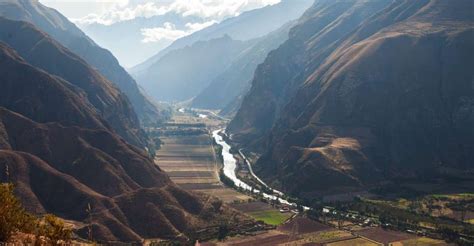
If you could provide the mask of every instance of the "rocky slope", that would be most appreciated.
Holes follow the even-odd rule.
[[[474,27],[473,2],[466,0],[447,1],[437,0],[395,1],[332,1],[318,0],[291,31],[289,40],[269,56],[257,72],[251,89],[237,115],[228,128],[235,140],[263,154],[256,164],[256,171],[274,185],[294,194],[306,197],[368,188],[372,185],[398,177],[408,178],[435,177],[448,173],[460,173],[474,169],[474,130],[474,93],[472,68],[474,64]]]
[[[144,238],[156,238],[171,239],[186,238],[189,233],[212,223],[215,215],[205,219],[200,215],[204,209],[208,209],[201,199],[178,188],[153,162],[143,151],[129,144],[108,128],[106,123],[88,99],[83,90],[76,86],[29,64],[7,45],[0,43],[0,133],[0,170],[6,170],[8,165],[9,172],[0,172],[0,182],[14,182],[17,194],[29,210],[38,214],[53,213],[63,218],[77,222],[79,235],[87,238],[87,225],[92,225],[93,239],[102,242],[139,242]],[[86,212],[89,205],[93,208],[91,214]]]
[[[121,92],[111,83],[79,57],[68,50],[52,39],[46,34],[38,30],[32,25],[26,22],[9,20],[0,17],[0,41],[4,42],[17,51],[29,63],[44,70],[49,73],[60,77],[81,89],[85,94],[88,100],[108,123],[115,130],[130,143],[143,148],[147,145],[147,138],[140,128],[139,121],[133,109],[125,95]]]
[[[139,118],[143,121],[156,121],[161,117],[159,111],[156,106],[143,96],[136,83],[132,78],[120,65],[115,57],[108,51],[100,47],[91,40],[87,36],[65,17],[55,10],[44,6],[39,1],[33,0],[0,0],[0,16],[15,20],[30,22],[42,31],[48,34],[67,48],[79,56],[92,66],[98,69],[101,74],[116,85],[122,91],[126,94]]]

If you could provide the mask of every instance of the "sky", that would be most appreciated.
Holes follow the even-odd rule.
[[[44,4],[58,10],[75,23],[85,25],[95,23],[110,25],[121,21],[130,20],[139,17],[151,17],[157,15],[162,15],[169,12],[175,12],[185,16],[198,16],[206,19],[206,22],[218,22],[226,18],[237,15],[245,11],[280,2],[280,0],[39,0]],[[196,23],[200,25],[205,23]]]
[[[236,16],[246,11],[278,3],[282,0],[39,0],[42,4],[56,9],[77,25],[101,46],[110,50],[120,61],[122,65],[129,67],[136,65],[176,40],[229,18]],[[128,46],[138,47],[142,49],[133,54],[129,52],[121,52],[126,49],[110,37],[116,38],[110,33],[125,32],[128,36],[137,35],[135,39],[140,41],[133,43],[127,43]],[[164,16],[161,21],[153,22],[142,22],[140,17],[149,18],[156,16]],[[124,22],[124,21],[135,22],[125,29],[113,24]],[[98,24],[105,28],[96,28]]]

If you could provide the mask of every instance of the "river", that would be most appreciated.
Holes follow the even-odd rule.
[[[224,139],[220,134],[224,134],[225,136],[225,131],[222,129],[213,131],[212,135],[217,144],[222,147],[222,154],[224,167],[223,169],[224,175],[234,182],[235,186],[239,187],[243,189],[257,194],[261,192],[259,189],[254,188],[238,178],[235,171],[237,166],[237,161],[234,157],[230,152],[231,147]],[[272,189],[267,185],[258,177],[254,174],[251,165],[243,154],[239,151],[247,163],[252,176],[258,180],[261,184],[273,191],[273,194],[262,192],[264,198],[268,200],[274,200],[278,199],[280,203],[295,207],[298,205],[296,203],[292,203],[284,199],[279,197],[280,196],[285,196],[282,192]],[[308,207],[302,206],[306,210],[310,209]]]

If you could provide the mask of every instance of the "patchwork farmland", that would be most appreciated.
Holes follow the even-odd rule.
[[[230,188],[226,188],[219,180],[218,172],[219,174],[220,165],[217,160],[212,147],[212,140],[208,134],[198,134],[200,135],[178,136],[170,136],[161,138],[162,142],[162,146],[156,155],[155,161],[159,167],[166,171],[173,181],[185,189],[195,191],[203,192],[219,198],[225,202],[229,203],[234,201],[247,200],[249,197]]]
[[[446,245],[445,242],[396,231],[384,230],[379,227],[362,227],[349,221],[344,221],[340,225],[335,221],[318,222],[293,213],[288,210],[280,210],[266,203],[227,187],[220,181],[219,174],[222,164],[216,153],[210,132],[221,127],[224,123],[222,119],[214,118],[211,113],[199,112],[182,112],[178,111],[169,122],[165,123],[161,126],[153,129],[160,137],[161,147],[156,153],[155,163],[168,174],[173,181],[186,190],[204,193],[220,199],[236,210],[241,212],[258,221],[262,221],[269,226],[266,231],[260,231],[250,235],[230,237],[222,241],[215,240],[201,245],[255,245],[259,246],[270,245],[330,245],[334,246],[357,245],[365,246],[384,245]]]

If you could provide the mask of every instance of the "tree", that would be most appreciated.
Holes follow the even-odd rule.
[[[36,235],[36,241],[39,242],[41,237],[48,241],[46,243],[49,245],[55,245],[67,243],[71,241],[72,234],[72,230],[66,227],[62,220],[53,215],[47,215],[43,218],[39,219],[26,211],[18,198],[14,196],[14,185],[9,183],[5,184],[0,184],[0,242],[8,242],[14,234],[19,232]]]
[[[12,235],[20,231],[25,232],[30,232],[34,226],[35,220],[33,216],[26,212],[21,203],[14,195],[13,192],[14,188],[13,184],[0,184],[0,242],[8,242]]]

